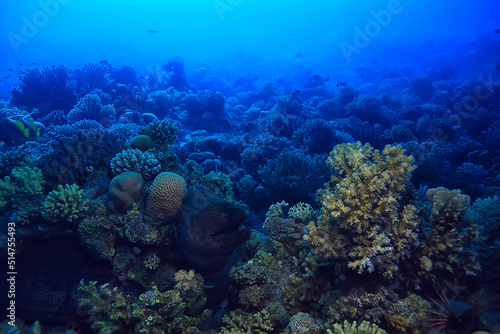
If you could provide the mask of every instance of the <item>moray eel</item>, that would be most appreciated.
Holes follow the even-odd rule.
[[[183,202],[183,210],[180,218],[177,239],[178,260],[180,265],[188,269],[193,269],[203,276],[206,288],[207,300],[205,307],[214,308],[224,300],[229,284],[229,270],[237,264],[236,248],[249,238],[250,232],[248,227],[240,229],[241,224],[246,220],[246,214],[244,210],[228,202],[218,198],[207,188],[201,185],[188,189]]]

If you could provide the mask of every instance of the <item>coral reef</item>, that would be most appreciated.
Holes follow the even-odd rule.
[[[179,126],[178,124],[168,120],[161,121],[154,121],[146,125],[139,128],[138,135],[146,135],[150,137],[157,151],[161,151],[165,148],[173,144],[177,139],[177,134],[179,130]]]
[[[31,198],[42,194],[44,181],[41,170],[37,168],[25,167],[22,168],[18,167],[11,170],[10,176],[5,176],[3,180],[0,179],[0,212],[8,209],[13,206],[18,209],[20,209],[24,202]]]
[[[68,121],[75,122],[84,119],[90,119],[98,121],[102,123],[106,123],[113,119],[116,113],[114,108],[112,104],[104,105],[102,104],[100,96],[94,93],[90,93],[79,99],[77,103],[73,109],[71,109],[67,115]]]
[[[228,315],[224,315],[223,320],[224,325],[220,330],[219,334],[245,334],[250,333],[261,334],[265,334],[273,331],[273,326],[270,317],[269,313],[265,310],[255,313],[249,313],[242,311],[231,311]]]
[[[479,242],[479,229],[477,225],[470,221],[465,217],[465,213],[470,203],[470,196],[462,194],[460,190],[455,190],[451,191],[443,187],[428,189],[426,194],[427,198],[432,204],[429,220],[429,230],[420,237],[421,243],[417,257],[420,261],[421,275],[435,274],[440,271],[444,271],[454,275],[476,275],[481,269],[477,253],[471,247]]]
[[[62,221],[73,222],[82,218],[89,209],[89,201],[83,197],[83,192],[78,185],[74,184],[70,185],[66,184],[65,186],[59,185],[57,189],[50,192],[42,203],[41,212],[43,218],[50,222],[60,222]]]
[[[141,152],[145,152],[150,149],[153,148],[153,142],[150,136],[146,135],[138,135],[131,139],[130,144],[132,149],[139,149]]]
[[[350,323],[346,319],[342,325],[337,323],[333,325],[334,332],[327,328],[327,334],[334,334],[332,333],[339,334],[384,334],[388,333],[385,330],[378,328],[378,326],[365,321],[361,322],[358,327],[357,321]]]
[[[144,186],[142,175],[134,171],[128,171],[115,176],[110,183],[107,195],[110,202],[110,207],[112,211],[116,211],[125,212],[131,210],[135,203],[137,203],[143,194]]]
[[[418,223],[415,206],[410,203],[406,204],[404,196],[407,189],[411,173],[415,168],[412,156],[406,156],[401,146],[386,146],[382,152],[375,150],[368,144],[363,145],[359,142],[353,144],[342,144],[335,147],[330,154],[328,161],[334,172],[329,183],[325,184],[325,188],[317,192],[322,205],[320,220],[309,223],[305,239],[312,247],[313,252],[324,259],[339,259],[338,265],[346,266],[359,273],[368,272],[379,272],[389,279],[399,270],[398,262],[410,256],[410,251],[417,241],[416,227]]]
[[[81,294],[79,301],[81,307],[87,308],[92,322],[91,327],[99,333],[124,333],[132,324],[135,333],[158,333],[159,328],[163,329],[161,333],[188,333],[192,331],[211,315],[210,311],[201,309],[205,301],[203,294],[203,280],[200,275],[196,275],[192,272],[178,271],[175,276],[176,283],[172,289],[162,293],[154,283],[148,290],[136,297],[119,290],[117,286],[112,288],[108,283],[97,287],[97,281],[90,282],[87,286],[82,280],[78,288]]]
[[[162,172],[156,176],[149,190],[149,194],[147,200],[145,210],[145,215],[152,219],[156,225],[171,224],[180,215],[182,207],[182,202],[187,189],[185,180],[180,176],[174,173],[168,172]]]
[[[127,149],[129,150],[124,150],[113,158],[110,163],[112,173],[115,175],[130,171],[137,172],[146,180],[154,178],[160,172],[161,166],[158,160],[152,153],[142,151],[138,149]]]

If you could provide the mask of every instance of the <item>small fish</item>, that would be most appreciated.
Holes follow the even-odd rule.
[[[9,71],[13,72],[13,69],[12,68],[8,68]]]
[[[7,76],[2,77],[5,79],[6,79],[9,77]]]
[[[150,33],[157,33],[160,31],[156,30],[148,29],[147,32]]]
[[[494,32],[496,33],[500,33],[500,29],[495,29]]]
[[[32,65],[36,65],[36,63],[34,62],[32,62]]]
[[[337,82],[337,87],[346,87],[347,86],[347,82],[339,82],[338,84]]]
[[[380,62],[377,60],[373,59],[372,62],[373,64],[377,64]]]
[[[19,63],[20,66],[24,66],[23,63]]]
[[[499,70],[500,70],[500,64],[496,64],[496,69]]]

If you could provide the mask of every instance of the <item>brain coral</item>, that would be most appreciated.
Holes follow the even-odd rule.
[[[111,210],[125,212],[131,210],[134,204],[138,201],[142,194],[144,186],[144,182],[142,177],[138,172],[129,171],[120,174],[113,178],[110,184],[108,194]]]
[[[142,152],[138,149],[127,149],[129,150],[124,150],[116,155],[111,161],[111,172],[115,175],[128,171],[134,171],[139,173],[146,179],[151,179],[160,172],[161,167],[160,163],[156,157],[152,154],[148,152]]]
[[[151,137],[147,135],[137,135],[130,142],[132,149],[138,149],[142,152],[144,152],[150,149],[154,146]]]
[[[162,172],[155,178],[151,186],[146,204],[145,215],[153,219],[159,224],[170,223],[179,216],[182,208],[182,202],[187,188],[185,180],[180,176],[174,173],[168,172]]]

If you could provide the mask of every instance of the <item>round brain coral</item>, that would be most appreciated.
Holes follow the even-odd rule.
[[[140,198],[142,194],[144,186],[144,182],[142,177],[138,172],[128,171],[120,174],[113,178],[110,184],[108,192],[108,197],[110,201],[110,207],[112,211],[125,212],[131,210],[133,206]]]
[[[153,224],[159,224],[157,225],[172,223],[179,215],[181,211],[183,199],[187,188],[185,180],[180,176],[174,173],[168,172],[162,172],[155,178],[152,185],[151,185],[146,205],[145,215],[153,219]]]
[[[132,149],[138,149],[142,152],[144,152],[154,147],[153,142],[150,136],[146,135],[137,135],[132,139],[130,143]]]

